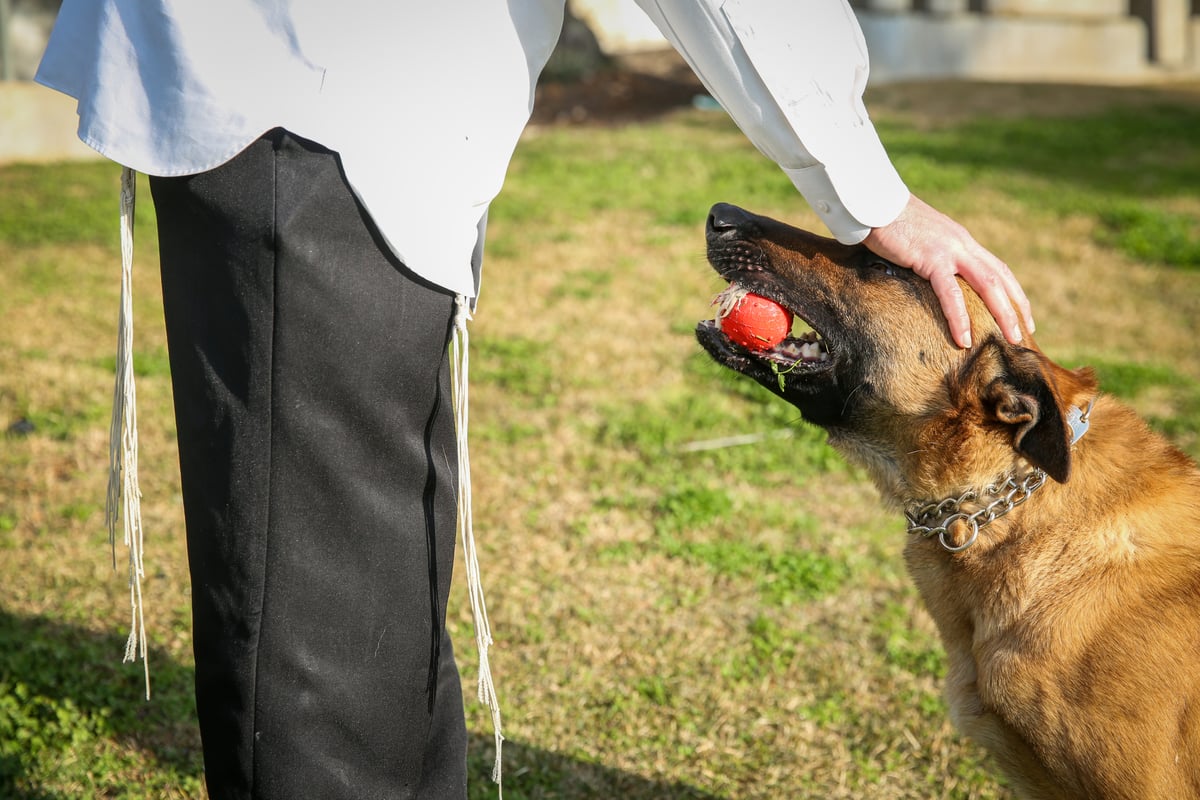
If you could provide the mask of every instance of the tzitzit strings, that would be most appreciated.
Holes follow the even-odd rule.
[[[455,414],[459,480],[457,511],[458,527],[461,533],[468,591],[473,619],[479,660],[478,699],[490,709],[493,724],[496,750],[492,778],[498,787],[498,795],[502,799],[502,744],[504,739],[501,726],[501,716],[490,667],[488,649],[493,642],[483,592],[473,527],[469,454],[467,441],[468,421],[468,408],[469,338],[467,324],[471,317],[470,300],[458,294],[451,347],[452,387]]]
[[[142,593],[144,536],[140,503],[141,495],[138,479],[138,447],[136,413],[136,396],[132,356],[133,342],[132,293],[133,235],[136,192],[136,172],[124,167],[121,176],[120,203],[120,230],[122,269],[113,409],[110,428],[109,471],[106,504],[106,519],[114,568],[116,568],[116,530],[119,522],[123,532],[123,541],[128,550],[128,576],[131,606],[131,626],[124,657],[127,663],[140,657],[144,664],[146,699],[150,699],[150,680]]]

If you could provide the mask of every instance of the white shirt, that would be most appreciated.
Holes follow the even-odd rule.
[[[566,0],[161,0],[65,0],[36,79],[79,100],[80,139],[110,159],[147,174],[165,176],[198,173],[226,162],[268,130],[280,126],[338,152],[350,184],[399,259],[422,277],[458,294],[475,297],[479,280],[474,268],[488,206],[500,189],[513,151],[531,112],[537,78],[557,41]],[[850,244],[897,217],[910,196],[882,147],[861,100],[869,65],[861,30],[845,0],[637,0],[752,142],[783,169],[837,238]]]

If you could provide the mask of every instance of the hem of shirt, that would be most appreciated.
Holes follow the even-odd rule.
[[[160,177],[173,177],[197,174],[214,169],[230,161],[251,144],[276,126],[268,126],[227,152],[223,152],[210,161],[199,164],[191,164],[179,168],[165,169],[160,165],[144,162],[121,153],[119,148],[109,147],[103,142],[120,137],[98,137],[88,132],[98,121],[89,117],[85,117],[79,110],[80,99],[76,90],[68,87],[45,75],[39,70],[34,77],[34,82],[76,100],[76,114],[79,120],[76,133],[81,142],[102,156],[116,163],[139,172]]]
[[[211,170],[226,164],[276,126],[269,126],[254,134],[244,141],[227,151],[223,151],[210,161],[168,169],[153,163],[138,163],[138,159],[122,154],[119,148],[108,147],[95,137],[82,131],[77,134],[81,141],[102,156],[114,162],[138,172],[157,177],[177,177],[200,174]]]

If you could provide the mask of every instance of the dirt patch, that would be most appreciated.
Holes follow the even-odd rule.
[[[535,125],[608,125],[649,120],[678,108],[690,106],[697,96],[706,96],[706,90],[683,60],[672,50],[633,54],[615,58],[611,65],[572,81],[543,80],[538,86],[531,123]]]
[[[1200,81],[1167,82],[1136,86],[1114,86],[1071,84],[1041,84],[942,80],[872,86],[865,98],[871,113],[899,118],[918,127],[933,128],[984,116],[1000,117],[1043,116],[1047,117],[1084,116],[1117,106],[1135,107],[1169,103],[1200,107]],[[545,81],[538,85],[532,125],[608,125],[649,120],[678,109],[692,106],[700,98],[708,98],[705,88],[673,49],[617,57],[611,65],[572,82]]]

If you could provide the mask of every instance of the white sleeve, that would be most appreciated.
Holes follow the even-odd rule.
[[[897,217],[909,199],[909,192],[890,161],[861,101],[868,74],[868,54],[861,30],[846,0],[636,0],[710,91],[758,149],[780,166],[836,237],[847,244],[861,241],[872,228],[888,224]]]

